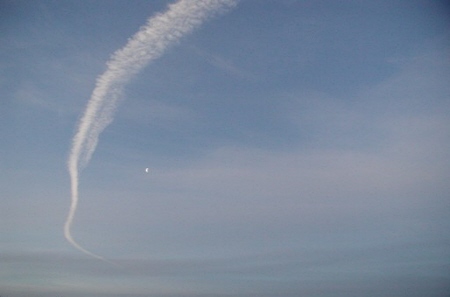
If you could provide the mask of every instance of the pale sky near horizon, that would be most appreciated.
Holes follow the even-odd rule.
[[[164,12],[171,1],[112,0],[88,1],[0,1],[0,199],[0,297],[14,297],[224,296],[405,297],[448,297],[450,293],[450,27],[450,7],[443,1],[413,0],[241,0],[236,7],[207,21],[164,53],[127,83],[112,124],[102,133],[92,160],[80,175],[80,203],[73,224],[73,237],[85,248],[121,265],[115,266],[87,256],[70,245],[64,238],[63,227],[70,205],[70,183],[66,163],[77,123],[110,56],[125,45],[150,16]]]

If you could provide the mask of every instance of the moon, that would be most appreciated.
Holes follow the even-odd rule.
[[[149,168],[145,168],[145,172],[148,173],[149,173]]]

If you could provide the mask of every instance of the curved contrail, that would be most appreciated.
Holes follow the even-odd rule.
[[[97,78],[96,85],[84,113],[79,122],[77,131],[73,139],[68,161],[68,167],[71,183],[71,206],[64,227],[64,235],[68,242],[82,252],[90,256],[106,261],[104,258],[91,252],[84,248],[73,239],[71,232],[71,228],[78,203],[78,195],[79,173],[88,163],[94,152],[98,141],[99,134],[112,122],[114,113],[124,85],[136,74],[150,62],[161,56],[167,47],[175,43],[183,36],[193,31],[209,18],[236,5],[238,0],[181,0],[169,6],[166,12],[150,18],[147,22],[128,42],[123,48],[116,51],[107,63],[107,70]]]

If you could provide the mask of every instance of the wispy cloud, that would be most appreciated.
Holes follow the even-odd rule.
[[[165,13],[154,16],[129,40],[125,47],[115,52],[107,63],[107,70],[97,78],[96,86],[87,105],[85,112],[80,121],[77,132],[74,137],[68,161],[69,172],[71,179],[71,207],[64,228],[65,237],[74,247],[91,256],[102,259],[103,258],[90,252],[79,245],[73,238],[71,232],[71,227],[78,202],[78,195],[79,171],[87,165],[95,150],[100,133],[112,122],[114,113],[124,85],[145,66],[162,55],[166,48],[180,40],[180,38],[189,33],[202,24],[207,19],[235,5],[238,0],[182,0],[171,5]]]
[[[203,58],[206,62],[215,67],[222,70],[231,75],[244,79],[253,81],[257,80],[257,76],[247,71],[240,68],[232,61],[216,54],[211,53],[197,47],[191,46],[190,49],[195,53]]]

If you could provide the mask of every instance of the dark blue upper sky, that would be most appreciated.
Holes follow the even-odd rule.
[[[446,296],[450,293],[450,226],[449,147],[450,77],[449,42],[450,10],[444,1],[409,0],[371,1],[345,0],[241,0],[236,7],[203,23],[199,28],[165,50],[164,54],[133,77],[126,85],[111,125],[102,133],[91,162],[80,175],[80,199],[73,226],[73,237],[84,247],[116,263],[118,267],[83,255],[64,239],[63,227],[70,205],[70,181],[66,166],[73,135],[97,81],[112,54],[126,44],[151,15],[165,12],[170,1],[37,1],[0,1],[0,194],[2,201],[0,217],[0,295],[9,297],[148,296],[284,296],[348,297],[353,296]]]

